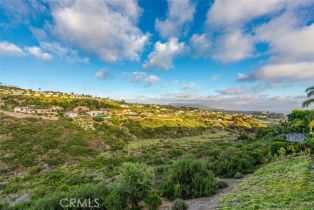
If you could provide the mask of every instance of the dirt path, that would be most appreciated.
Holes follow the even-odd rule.
[[[219,207],[219,203],[220,199],[230,192],[233,188],[237,186],[243,181],[249,177],[251,175],[247,175],[240,179],[224,179],[222,180],[228,183],[228,187],[222,189],[217,192],[217,193],[210,197],[208,197],[193,199],[185,200],[185,201],[189,206],[188,210],[209,210],[218,209]],[[171,208],[172,203],[171,202],[167,202],[162,205],[159,209],[160,210],[170,210]]]

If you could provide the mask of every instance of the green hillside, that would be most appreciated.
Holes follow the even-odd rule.
[[[272,163],[266,165],[257,170],[254,174],[241,184],[228,195],[224,198],[221,205],[223,209],[301,209],[312,209],[314,205],[314,171],[313,166],[314,162],[313,157],[307,156],[300,156],[298,157],[281,159]]]
[[[252,173],[259,167],[275,159],[313,153],[313,135],[309,127],[314,119],[314,111],[305,111],[297,110],[289,114],[286,120],[276,124],[268,123],[270,127],[266,127],[264,122],[250,115],[243,114],[211,111],[193,108],[152,105],[134,104],[82,95],[58,93],[42,93],[37,91],[7,88],[2,89],[1,97],[0,124],[0,209],[62,209],[60,202],[63,198],[92,199],[91,204],[107,210],[156,208],[163,202],[180,198],[187,199],[210,196],[228,185],[221,179],[228,178],[239,178],[246,174]],[[289,132],[306,131],[309,141],[291,144],[285,141],[285,134]],[[283,161],[282,168],[288,167]],[[67,209],[79,209],[73,206]]]

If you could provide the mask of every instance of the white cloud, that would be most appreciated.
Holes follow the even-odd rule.
[[[255,50],[253,37],[250,37],[252,36],[246,34],[242,34],[241,31],[237,30],[223,35],[216,40],[213,56],[214,59],[224,62],[233,62],[247,58],[251,57],[255,54],[254,53]]]
[[[192,52],[191,50],[191,55],[195,57],[210,57],[212,44],[210,40],[206,35],[207,34],[193,34],[191,38],[190,39],[190,45]]]
[[[306,21],[298,17],[297,11],[288,11],[282,15],[259,27],[255,30],[256,36],[257,41],[269,43],[270,47],[269,51],[273,55],[273,59],[290,62],[295,61],[307,61],[311,60],[314,61],[314,22],[310,25],[305,25]]]
[[[286,82],[309,81],[313,81],[314,79],[314,62],[303,62],[301,63],[292,63],[274,64],[270,64],[263,66],[259,69],[249,74],[238,74],[238,80],[241,81],[254,81],[279,82]]]
[[[27,48],[28,53],[31,55],[32,55],[38,59],[45,61],[48,61],[52,59],[54,57],[50,54],[42,51],[42,49],[36,46],[31,47]]]
[[[166,19],[163,21],[157,19],[155,23],[155,27],[162,37],[167,38],[169,38],[175,36],[180,36],[181,32],[186,33],[188,28],[187,27],[188,24],[192,22],[194,13],[195,13],[195,4],[190,0],[168,0],[168,11]]]
[[[248,93],[249,91],[248,89],[239,87],[230,87],[232,88],[228,88],[219,90],[216,91],[222,95],[239,95]]]
[[[246,23],[257,17],[274,12],[279,10],[283,7],[285,3],[292,0],[289,0],[240,0],[232,1],[228,0],[216,0],[212,6],[209,10],[207,16],[207,23],[212,26],[224,28],[227,27],[228,29],[241,27]]]
[[[159,41],[156,42],[154,46],[154,51],[149,54],[148,58],[143,66],[146,68],[159,68],[167,70],[173,67],[172,60],[173,60],[175,56],[179,55],[184,49],[184,43],[179,43],[177,38],[170,38],[168,42],[162,43]]]
[[[103,60],[109,62],[114,62],[120,60],[138,60],[141,52],[143,49],[149,38],[149,34],[143,34],[139,28],[136,25],[141,13],[141,10],[138,6],[136,0],[125,1],[119,0],[114,1],[100,0],[96,0],[92,2],[77,0],[75,1],[71,1],[51,2],[52,14],[54,21],[53,32],[59,36],[63,40],[81,49],[99,56]]]
[[[14,56],[21,56],[25,55],[24,51],[22,49],[15,45],[15,44],[4,41],[2,42],[0,42],[0,53],[1,55]]]
[[[160,81],[160,78],[158,76],[154,75],[150,75],[144,72],[134,72],[132,73],[133,81],[143,83],[147,85],[152,85]]]
[[[63,58],[67,60],[69,62],[78,62],[87,63],[89,62],[89,58],[87,57],[80,57],[78,53],[78,51],[63,46],[59,43],[53,42],[42,42],[41,41],[40,46],[42,49],[52,53],[53,54],[61,58]]]
[[[111,77],[108,71],[109,70],[103,69],[101,69],[95,73],[95,78],[99,79],[103,79],[103,80],[107,79]]]

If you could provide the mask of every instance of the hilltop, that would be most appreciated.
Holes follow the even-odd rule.
[[[36,91],[29,89],[24,89],[8,86],[0,86],[0,96],[1,98],[0,105],[3,111],[14,116],[13,112],[17,113],[30,114],[29,117],[36,116],[51,116],[51,120],[63,116],[72,118],[80,125],[84,127],[94,129],[93,123],[99,123],[114,124],[122,126],[128,124],[132,124],[132,127],[144,128],[179,127],[191,128],[226,127],[240,127],[245,128],[264,127],[266,122],[255,118],[251,115],[236,113],[228,113],[220,111],[213,111],[189,107],[179,107],[162,105],[125,103],[124,101],[115,101],[107,98],[93,97],[89,95],[48,91]],[[23,116],[27,117],[29,115],[16,115],[17,116]]]

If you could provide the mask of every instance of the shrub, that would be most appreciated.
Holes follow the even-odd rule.
[[[272,155],[277,154],[279,153],[277,152],[281,149],[279,148],[283,148],[287,147],[288,143],[287,142],[279,141],[274,141],[276,142],[272,142],[271,145],[271,153]]]
[[[44,209],[51,210],[59,210],[63,209],[60,204],[60,200],[66,198],[73,198],[77,200],[83,201],[85,199],[89,201],[90,201],[89,205],[99,205],[94,201],[98,198],[98,203],[100,204],[104,203],[104,199],[105,197],[108,193],[109,192],[107,187],[103,184],[91,185],[93,184],[86,184],[88,185],[83,185],[76,188],[69,192],[65,193],[56,192],[52,194],[48,195],[43,198],[40,199],[35,202],[32,209],[36,209],[40,210]]]
[[[238,179],[243,178],[243,174],[240,172],[236,172],[234,176],[235,179]]]
[[[145,200],[144,198],[146,204],[149,206],[149,210],[157,210],[157,209],[161,204],[162,203],[161,200],[160,196],[156,193],[153,192],[153,193],[148,194],[145,198]]]
[[[171,208],[171,210],[187,210],[188,208],[188,204],[181,199],[176,199],[173,204]]]
[[[227,182],[220,180],[216,182],[216,189],[220,189],[224,188],[228,186]]]
[[[114,189],[119,197],[125,198],[127,203],[133,208],[137,208],[139,202],[143,200],[148,193],[152,191],[153,185],[154,175],[152,169],[146,165],[141,163],[124,163],[120,169],[120,174],[114,184]]]
[[[234,176],[236,172],[246,173],[251,172],[254,168],[254,161],[251,157],[240,150],[231,147],[221,152],[220,154],[214,162],[210,163],[209,162],[209,167],[213,170],[216,175],[224,177],[228,177],[230,178]]]
[[[163,195],[171,199],[180,197],[185,198],[194,198],[198,197],[211,195],[215,190],[215,180],[212,172],[208,170],[208,168],[201,161],[193,159],[184,159],[178,161],[168,168],[167,172],[166,172],[162,187]]]

